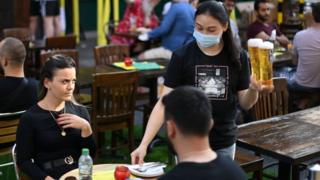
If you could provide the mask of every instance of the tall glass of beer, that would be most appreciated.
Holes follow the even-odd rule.
[[[260,67],[259,54],[259,50],[258,52],[259,45],[263,43],[262,39],[257,38],[253,38],[248,40],[248,49],[251,63],[251,67],[252,75],[254,75],[256,79],[256,80],[260,80]]]
[[[268,87],[273,87],[272,76],[273,78],[272,61],[272,53],[274,48],[274,44],[266,41],[259,45],[259,52],[260,70],[260,78],[262,85],[264,85]]]

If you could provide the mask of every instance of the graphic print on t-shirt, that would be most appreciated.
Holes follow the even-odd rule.
[[[224,66],[204,65],[196,65],[195,68],[195,86],[201,89],[207,96],[210,100],[227,100],[228,88],[228,78],[229,80],[228,71],[228,66]]]

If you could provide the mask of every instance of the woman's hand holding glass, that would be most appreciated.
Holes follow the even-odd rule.
[[[63,113],[65,114],[60,114],[58,118],[57,117],[57,122],[63,129],[70,128],[80,129],[81,131],[81,136],[83,137],[87,137],[91,135],[92,134],[92,130],[90,125],[88,121],[76,115],[68,113]]]
[[[262,85],[262,83],[260,81],[256,80],[257,79],[253,76],[251,76],[250,79],[249,89],[259,92],[264,93],[269,93],[273,91],[274,87],[272,84],[272,86],[268,86]]]

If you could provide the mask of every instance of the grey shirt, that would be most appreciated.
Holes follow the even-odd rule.
[[[319,71],[320,67],[320,28],[311,27],[301,31],[296,34],[293,41],[295,54],[298,56],[298,64],[296,73],[294,77],[297,83],[300,85],[313,88],[320,88],[320,75]]]

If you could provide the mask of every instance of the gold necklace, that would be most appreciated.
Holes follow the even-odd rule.
[[[61,127],[60,128],[60,124],[59,126],[56,119],[50,110],[48,110],[53,119],[57,124],[57,125],[61,131],[61,135],[64,136],[66,136],[66,134],[65,130]],[[63,111],[64,115],[66,113],[66,109],[65,106],[63,110],[64,112]]]

